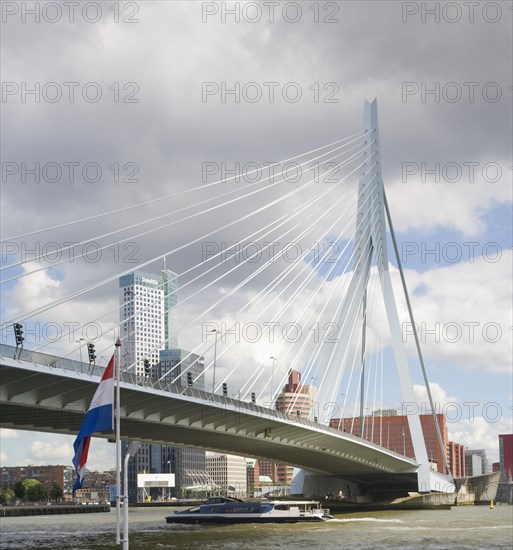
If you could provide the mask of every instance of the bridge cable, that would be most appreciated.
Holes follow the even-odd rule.
[[[319,195],[312,201],[311,202],[312,204],[320,198],[330,192],[331,192],[331,189],[328,189],[328,190],[324,192]],[[179,332],[181,332],[184,328],[188,328],[186,327],[182,327]],[[338,167],[334,167],[329,171],[334,170]],[[189,356],[182,358],[182,362],[183,361]],[[133,364],[128,367],[129,369],[135,365]],[[152,353],[157,350],[155,349],[150,352],[151,353]],[[161,345],[165,343],[165,341],[163,341],[162,340]],[[305,206],[306,209],[307,206],[308,208],[308,202]],[[304,208],[300,208],[299,211],[303,210]],[[188,326],[191,325],[194,321],[190,323],[189,324]],[[188,299],[193,296],[190,296],[186,299]],[[180,302],[182,303],[185,301],[183,300]],[[300,225],[301,222],[297,224],[298,225]],[[166,312],[163,312],[162,316]],[[225,298],[227,297],[229,296],[225,296]],[[354,169],[357,170],[358,168]],[[251,258],[252,257],[248,258],[251,259]],[[279,224],[282,225],[284,224]],[[288,232],[291,230],[287,231]],[[205,312],[202,314],[203,315]],[[127,337],[129,336],[128,334]],[[308,217],[310,217],[309,215]],[[181,288],[183,288],[182,286]],[[290,216],[289,217],[290,219]]]
[[[229,178],[223,179],[190,189],[142,202],[136,204],[102,213],[76,220],[41,229],[4,239],[0,242],[10,241],[23,238],[44,232],[69,226],[75,224],[96,219],[150,204],[197,191],[201,191],[208,187],[233,180],[241,175],[237,175]],[[368,130],[364,130],[354,134],[309,151],[269,165],[269,168],[283,164],[337,144],[365,134]],[[246,176],[260,170],[259,168],[248,172],[245,172]]]
[[[240,222],[250,218],[298,193],[304,189],[310,186],[315,182],[315,178],[307,183],[277,199],[241,217],[234,221],[230,222],[219,228],[197,238],[184,245],[179,246],[165,253],[139,264],[139,269],[156,261],[162,259],[191,245],[206,239],[219,231],[226,229]],[[74,292],[66,296],[19,316],[4,323],[0,328],[0,330],[6,330],[16,319],[27,319],[44,312],[71,299],[75,298],[105,285],[116,280],[121,276],[129,274],[133,271],[129,269],[107,278],[99,282]],[[332,169],[327,172],[334,171]]]
[[[145,231],[96,248],[97,253],[116,245],[133,240],[179,223],[185,221],[204,215],[217,209],[247,198],[258,193],[265,191],[282,183],[286,178],[282,179],[253,191],[184,217]],[[272,176],[269,177],[228,192],[173,211],[151,219],[142,221],[127,227],[85,240],[53,251],[49,254],[55,254],[64,252],[68,252],[76,246],[84,245],[94,239],[99,239],[110,236],[117,233],[162,219],[191,208],[195,208],[203,204],[217,200],[222,197],[240,192],[241,190],[258,185],[263,181],[269,180]],[[24,272],[6,279],[0,280],[0,284],[4,284],[27,276],[45,270],[69,263],[69,259],[64,259],[39,268],[32,271]],[[21,261],[4,267],[0,267],[0,271],[4,269],[9,269],[30,262],[37,262],[43,258],[47,259],[48,253],[35,259]],[[87,257],[88,251],[83,248],[81,253],[76,258]],[[328,158],[327,163],[341,155],[346,154],[345,151]],[[321,157],[317,157],[302,164],[307,164]],[[348,163],[358,153],[347,159]],[[329,154],[335,150],[324,153]],[[358,147],[352,147],[349,151],[356,148]]]
[[[15,263],[0,267],[0,271],[20,266],[26,263],[39,262],[53,255],[71,251],[76,247],[129,230],[176,214],[218,200],[223,197],[238,193],[243,190],[260,184],[271,179],[275,175],[270,176],[237,188],[235,189],[175,210],[104,234],[95,236],[77,243],[72,243],[70,246],[62,247],[40,255],[30,260],[22,260]],[[284,182],[285,178],[267,186],[263,187],[252,193],[245,194],[230,201],[226,201],[208,209],[200,211],[178,220],[174,220],[168,224],[162,225],[145,232],[125,238],[98,248],[97,251],[102,251],[107,248],[151,233],[178,223],[189,220],[237,201]],[[63,260],[59,262],[53,262],[48,266],[39,268],[39,269],[0,281],[1,284],[53,267],[67,263],[70,260]],[[301,167],[332,153],[341,148],[345,148],[348,144],[345,144],[320,155],[296,166]],[[328,162],[359,147],[355,146],[339,153],[325,161]],[[87,256],[87,251],[83,252],[76,257],[73,256],[74,259]]]

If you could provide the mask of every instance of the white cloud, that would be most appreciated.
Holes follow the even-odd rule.
[[[441,386],[441,385],[435,382],[430,382],[429,386],[435,407],[437,410],[442,408],[449,403],[458,403],[458,398],[448,395],[446,391]],[[426,387],[418,384],[414,384],[413,387],[415,397],[418,403],[423,405],[424,409],[430,408],[429,405],[429,401]]]
[[[37,440],[33,441],[27,454],[27,458],[32,464],[46,463],[54,461],[54,463],[70,463],[73,456],[73,447],[65,442],[55,442]]]
[[[495,419],[495,411],[494,413],[493,422],[481,416],[463,418],[458,422],[448,422],[448,427],[450,439],[464,445],[470,449],[485,449],[487,454],[488,461],[495,462],[499,460],[499,445],[498,434],[512,433],[513,429],[513,419],[510,417],[502,417]],[[468,412],[468,408],[463,408],[462,411]]]
[[[26,452],[25,457],[18,462],[24,465],[36,465],[57,464],[72,465],[72,459],[74,454],[73,443],[76,437],[57,434],[58,435],[54,435],[39,433],[38,438],[30,443],[30,447]],[[100,438],[93,438],[91,442],[87,465],[88,469],[102,471],[111,469],[115,466],[114,461],[115,446]]]
[[[413,230],[418,230],[431,233],[440,228],[460,231],[463,235],[475,237],[480,235],[487,229],[484,217],[487,211],[497,204],[512,203],[513,188],[504,181],[493,184],[487,183],[481,179],[472,183],[461,183],[449,184],[445,182],[420,182],[420,176],[415,178],[409,178],[407,182],[393,182],[387,188],[387,194],[391,205],[394,228],[399,231],[407,233]],[[502,164],[506,171],[509,161],[505,159]],[[505,172],[502,178],[507,178],[509,174]]]
[[[7,454],[3,452],[0,452],[0,463],[2,463],[6,461],[7,459]]]
[[[488,459],[493,462],[498,461],[499,444],[498,435],[504,433],[511,433],[513,429],[513,418],[496,403],[478,403],[472,404],[465,401],[461,402],[457,397],[449,395],[439,383],[433,382],[430,386],[436,412],[445,414],[450,440],[463,445],[470,449],[485,449]],[[423,413],[427,413],[431,410],[427,396],[427,392],[424,386],[414,385],[414,393]]]
[[[5,439],[11,439],[18,438],[19,436],[18,432],[15,430],[3,428],[0,428],[0,440]]]
[[[512,339],[510,307],[504,307],[511,302],[511,289],[504,281],[512,281],[512,252],[503,250],[500,261],[493,263],[481,258],[448,266],[432,268],[422,273],[412,270],[406,270],[406,278],[425,359],[430,362],[447,361],[459,369],[470,370],[480,369],[492,373],[510,374]],[[397,270],[392,273],[395,294],[403,326],[403,338],[407,343],[412,354],[415,354],[413,339]]]

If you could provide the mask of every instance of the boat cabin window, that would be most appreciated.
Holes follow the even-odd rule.
[[[276,509],[274,510],[289,510],[290,508],[291,507],[287,504],[276,504],[274,508]]]

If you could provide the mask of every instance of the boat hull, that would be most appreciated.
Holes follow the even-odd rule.
[[[209,516],[200,514],[196,515],[187,515],[178,514],[166,517],[166,522],[169,524],[223,524],[250,523],[279,523],[318,522],[326,521],[332,518],[315,516],[307,517],[267,517],[263,516],[245,517],[241,516],[237,517],[228,517],[220,515],[216,516]]]

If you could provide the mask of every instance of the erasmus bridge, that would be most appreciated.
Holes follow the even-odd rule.
[[[203,377],[212,376],[212,391],[199,389],[191,367],[185,361],[178,377],[146,375],[140,363],[121,363],[120,402],[121,438],[129,440],[192,447],[278,461],[296,466],[304,475],[326,480],[338,479],[376,488],[400,486],[418,492],[455,492],[435,415],[434,420],[444,462],[444,474],[431,469],[417,406],[406,415],[415,457],[408,457],[352,433],[329,427],[334,414],[375,422],[363,412],[391,402],[415,403],[413,376],[423,381],[433,411],[428,379],[417,334],[414,330],[416,356],[412,362],[402,337],[401,323],[415,324],[382,178],[376,100],[364,104],[364,127],[358,133],[275,164],[302,167],[309,178],[287,186],[284,177],[271,176],[242,185],[232,177],[156,199],[6,239],[11,242],[47,232],[66,232],[70,226],[90,223],[103,216],[116,220],[116,230],[92,238],[104,250],[116,243],[130,242],[147,235],[172,231],[183,236],[183,243],[137,264],[137,270],[179,256],[226,237],[239,252],[230,255],[217,252],[178,272],[180,308],[193,311],[182,330],[189,335],[207,319],[232,327],[242,320],[262,323],[266,330],[292,319],[303,326],[337,326],[336,339],[316,338],[313,330],[299,340],[278,333],[281,368],[269,370],[269,352],[255,353],[258,343],[237,350],[236,341],[217,352],[217,333],[194,347],[195,357],[215,357],[204,365]],[[82,362],[75,342],[70,349],[69,330],[50,342],[21,349],[4,343],[0,348],[0,420],[2,427],[76,435],[104,368]],[[27,328],[33,323],[63,320],[63,311],[87,309],[88,297],[106,291],[117,297],[117,280],[134,269],[119,270],[97,280],[68,294],[57,290],[48,302],[13,316],[2,324],[3,342],[15,322]],[[293,405],[281,413],[274,404],[291,368],[303,373],[297,399],[309,380],[314,382],[316,407],[308,418],[296,414]],[[97,345],[105,355],[111,354],[115,339],[139,338],[150,318],[137,327],[127,319],[113,325],[122,305],[91,319],[80,318],[83,326],[92,321],[107,327]],[[273,255],[258,263],[260,251],[250,254],[256,243],[274,242],[323,243],[315,259],[305,245],[297,262],[283,262],[283,256]],[[49,263],[43,254],[30,262],[22,260],[2,266],[2,282],[7,288],[69,260]],[[120,228],[139,210],[169,201],[181,207]],[[391,244],[398,270],[392,267],[401,296],[394,295],[387,242]],[[165,340],[148,344],[146,358],[168,345]],[[240,387],[237,397],[227,395],[226,387]],[[122,233],[137,228],[138,234],[127,236]],[[95,434],[112,440],[111,433]]]

